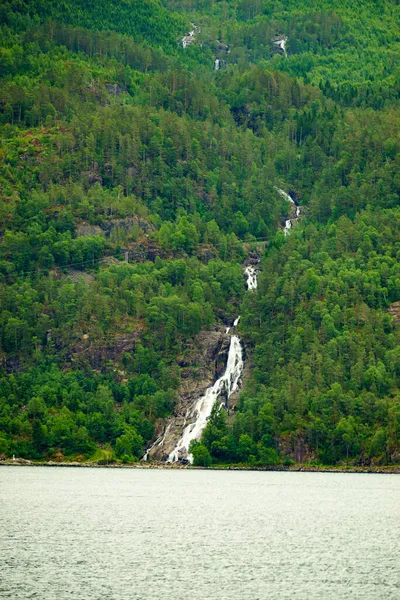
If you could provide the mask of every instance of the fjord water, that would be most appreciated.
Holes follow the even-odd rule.
[[[190,600],[360,599],[367,600],[398,599],[400,595],[400,476],[390,475],[212,471],[200,470],[162,470],[12,467],[0,467],[0,598],[54,600],[74,599],[97,600]]]

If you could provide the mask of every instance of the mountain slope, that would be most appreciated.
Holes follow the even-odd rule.
[[[271,464],[287,461],[386,463],[399,462],[398,327],[388,308],[400,300],[398,263],[399,143],[398,73],[392,59],[397,50],[397,6],[383,1],[378,11],[365,1],[357,9],[347,2],[323,3],[205,3],[194,10],[183,2],[168,3],[179,15],[157,2],[103,2],[97,3],[8,2],[2,4],[0,106],[2,145],[0,152],[0,299],[1,303],[0,452],[6,456],[130,461],[140,458],[176,406],[186,379],[195,376],[197,335],[208,330],[223,330],[233,317],[241,313],[240,332],[246,343],[248,373],[235,416],[215,411],[204,433],[199,455],[208,461]],[[258,239],[269,241],[262,263],[258,292],[245,295],[242,262]],[[302,207],[302,220],[286,238],[279,230],[292,209],[275,188],[289,191]],[[178,43],[191,20],[198,24],[193,44],[184,50]],[[275,38],[288,34],[287,57],[276,52]],[[213,71],[216,56],[222,68]]]
[[[171,49],[176,46],[176,40],[180,33],[184,34],[185,26],[185,20],[177,15],[165,10],[159,0],[122,0],[118,2],[107,0],[85,1],[79,0],[72,2],[68,1],[40,0],[27,1],[19,0],[11,0],[3,3],[0,11],[1,21],[11,26],[17,31],[25,29],[27,23],[33,25],[50,19],[56,23],[87,28],[92,30],[101,31],[111,30],[134,37],[138,41],[145,40],[155,47],[160,46]]]

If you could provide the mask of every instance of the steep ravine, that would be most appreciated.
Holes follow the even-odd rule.
[[[159,436],[146,452],[144,459],[150,459],[158,461],[166,461],[178,442],[186,425],[193,420],[190,416],[197,402],[223,373],[225,369],[230,345],[231,336],[222,331],[203,331],[196,336],[195,349],[185,363],[181,363],[182,380],[179,392],[179,396],[174,415],[165,420]]]
[[[175,411],[175,416],[171,417],[165,422],[163,432],[146,452],[144,460],[150,459],[170,462],[185,461],[193,461],[189,451],[190,441],[200,438],[215,403],[219,402],[228,409],[228,399],[239,390],[244,368],[244,351],[240,338],[234,333],[240,318],[239,315],[225,332],[202,332],[197,338],[198,355],[196,359],[202,366],[201,370],[197,372],[195,377],[191,376],[181,387],[180,399]],[[249,265],[244,270],[248,291],[256,289],[257,285],[257,268],[253,265]],[[222,360],[226,366],[221,373],[220,367]]]
[[[216,402],[229,409],[229,399],[237,396],[242,380],[245,367],[245,360],[242,342],[236,334],[236,328],[240,319],[240,314],[225,331],[203,332],[197,336],[196,343],[197,351],[193,362],[201,367],[194,368],[194,364],[183,372],[183,382],[181,386],[178,404],[175,409],[175,414],[164,422],[162,433],[146,451],[143,460],[165,461],[170,463],[179,462],[192,462],[192,457],[189,451],[191,440],[199,440]],[[290,202],[293,207],[284,227],[285,236],[300,217],[300,208],[290,195],[279,188],[275,188],[280,195]],[[248,292],[254,291],[257,287],[258,266],[256,260],[250,258],[244,270]]]

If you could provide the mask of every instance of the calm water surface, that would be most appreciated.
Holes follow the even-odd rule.
[[[42,600],[279,600],[400,599],[400,476],[387,475],[149,470],[116,470],[75,468],[0,467],[0,597],[14,600],[36,598]]]

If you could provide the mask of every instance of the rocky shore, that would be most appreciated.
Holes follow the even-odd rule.
[[[288,466],[282,465],[266,466],[222,465],[216,465],[208,467],[207,470],[239,471],[261,471],[278,472],[343,473],[357,473],[400,474],[400,465],[382,466],[319,466],[307,464],[295,464]],[[165,469],[205,469],[205,467],[196,467],[189,464],[157,462],[140,462],[128,464],[117,463],[101,464],[90,462],[62,462],[48,461],[42,462],[19,459],[14,460],[10,459],[0,461],[0,466],[13,466],[18,467],[22,466],[45,467],[69,467],[92,468]]]

